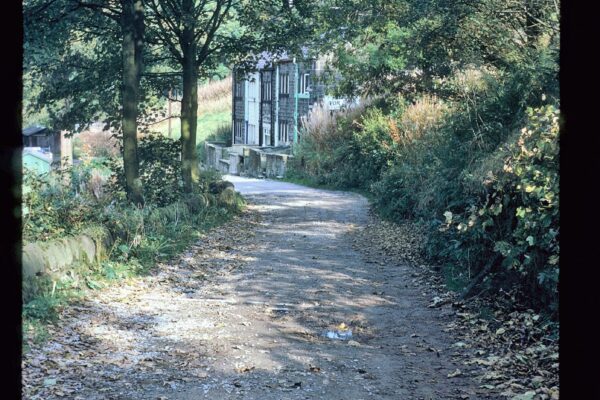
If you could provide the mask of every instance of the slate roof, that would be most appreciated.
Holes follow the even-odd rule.
[[[49,134],[50,132],[47,127],[42,126],[38,125],[32,125],[22,130],[22,134],[25,136],[30,136],[38,134]]]
[[[261,70],[268,67],[275,61],[291,61],[292,59],[287,51],[283,51],[282,53],[278,54],[274,54],[267,51],[263,51],[256,56],[256,65],[255,63],[256,70]],[[309,49],[307,46],[302,46],[301,50],[303,57],[307,57]]]
[[[256,70],[261,70],[270,66],[272,66],[271,65],[275,58],[273,53],[265,51],[262,51],[256,58],[256,62],[255,66]]]

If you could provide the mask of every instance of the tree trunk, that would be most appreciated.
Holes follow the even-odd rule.
[[[134,203],[140,205],[144,203],[141,181],[139,177],[139,162],[137,152],[137,126],[139,85],[142,68],[143,24],[143,5],[142,0],[121,0],[122,9],[121,26],[123,38],[122,45],[123,78],[122,95],[123,108],[122,117],[123,143],[123,160],[127,195],[129,200]]]
[[[196,148],[197,115],[198,107],[198,96],[197,92],[198,78],[196,56],[196,49],[197,45],[194,39],[195,29],[192,22],[184,24],[182,36],[183,68],[183,90],[181,108],[181,130],[182,152],[182,172],[185,192],[191,193],[194,185],[198,183],[199,175],[198,160]],[[184,0],[183,5],[184,12],[191,14],[193,5],[193,2],[189,0]]]

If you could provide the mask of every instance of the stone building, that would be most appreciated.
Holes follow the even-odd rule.
[[[299,59],[284,54],[275,60],[269,53],[263,52],[260,56],[254,71],[246,73],[233,70],[232,141],[233,145],[284,146],[297,142],[303,116],[307,117],[313,106],[325,98],[325,86],[316,79],[322,74],[324,60],[306,57]]]
[[[328,95],[328,88],[320,78],[325,69],[326,57],[310,58],[305,47],[301,58],[292,57],[285,53],[276,57],[267,52],[260,53],[252,69],[233,68],[232,91],[232,145],[227,147],[221,142],[205,142],[206,156],[205,167],[219,170],[224,173],[264,177],[280,177],[284,175],[288,161],[293,158],[291,148],[293,143],[297,143],[302,131],[302,121],[310,116],[311,110],[320,103],[327,103],[327,108],[333,111],[349,103],[344,99],[336,99]]]

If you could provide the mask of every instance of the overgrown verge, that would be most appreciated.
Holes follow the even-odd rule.
[[[449,284],[466,297],[484,292],[493,295],[502,291],[514,294],[517,303],[558,318],[559,213],[558,208],[558,103],[547,99],[544,91],[550,89],[534,84],[538,75],[474,67],[456,72],[438,90],[442,98],[424,92],[410,96],[389,96],[372,101],[368,105],[330,117],[326,109],[313,112],[295,149],[295,160],[288,172],[289,179],[310,181],[319,185],[364,190],[371,194],[374,209],[386,219],[398,222],[409,220],[416,222],[425,230],[427,238],[424,254],[431,263],[441,266]]]
[[[408,220],[397,223],[382,220],[372,213],[365,229],[354,232],[353,247],[365,255],[370,261],[391,264],[410,263],[412,267],[409,281],[418,285],[427,298],[428,307],[439,311],[440,319],[450,317],[444,331],[450,333],[454,339],[443,351],[456,362],[457,368],[450,376],[469,375],[475,377],[489,397],[508,398],[515,400],[532,399],[559,399],[558,325],[546,315],[538,313],[518,301],[514,292],[498,291],[495,296],[474,296],[462,301],[457,293],[452,291],[452,280],[444,279],[454,272],[446,269],[441,275],[439,265],[429,265],[423,256],[427,240],[427,236],[423,226]]]
[[[227,184],[218,184],[220,177],[217,173],[203,173],[200,184],[192,194],[184,194],[181,188],[178,157],[180,144],[170,139],[150,136],[140,142],[141,175],[144,184],[146,203],[141,209],[126,202],[123,186],[121,168],[118,159],[97,160],[87,157],[80,165],[48,175],[37,175],[29,170],[24,173],[23,235],[25,244],[40,261],[41,267],[37,274],[24,278],[23,297],[24,339],[44,340],[46,324],[56,321],[61,307],[83,296],[86,292],[104,287],[112,282],[145,274],[158,262],[168,260],[181,252],[198,238],[202,231],[224,222],[243,208],[243,199]],[[79,250],[82,237],[92,237],[95,243],[89,244],[90,249]],[[81,256],[77,253],[86,251],[90,254],[102,253],[101,257]]]

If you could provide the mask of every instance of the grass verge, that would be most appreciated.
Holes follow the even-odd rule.
[[[130,214],[143,215],[142,223],[146,230],[136,244],[117,238],[108,251],[108,258],[89,264],[78,263],[71,266],[59,276],[41,276],[24,281],[24,293],[27,293],[27,300],[23,303],[23,351],[28,352],[31,345],[42,343],[50,338],[49,327],[58,323],[61,311],[65,307],[92,296],[94,291],[117,285],[124,281],[148,275],[158,262],[168,262],[174,259],[192,244],[205,235],[211,228],[224,224],[243,209],[245,205],[243,198],[237,194],[233,197],[215,196],[210,205],[200,210],[191,209],[176,216],[175,221],[171,221],[172,207],[159,208],[143,214],[144,210],[129,210]],[[152,223],[152,218],[160,223]]]

